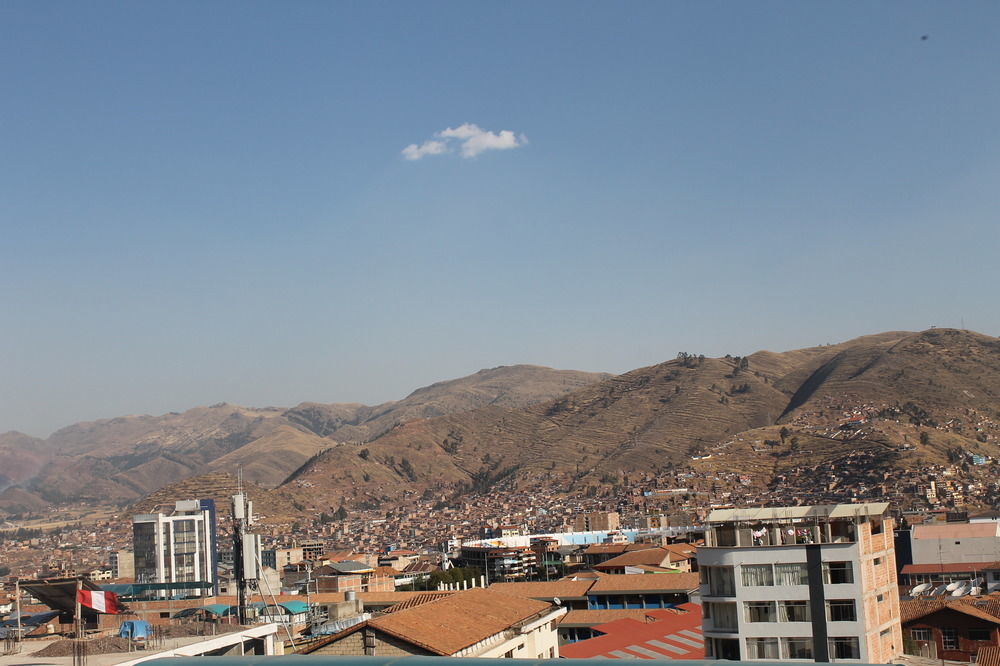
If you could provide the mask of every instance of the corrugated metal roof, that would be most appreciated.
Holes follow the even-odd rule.
[[[863,516],[876,516],[883,515],[889,508],[889,502],[842,504],[832,505],[781,507],[725,509],[718,509],[711,511],[706,522],[711,523],[741,521],[777,521],[786,519],[831,518],[845,518]]]
[[[562,646],[559,655],[566,658],[673,659],[704,659],[704,641],[701,631],[701,609],[695,604],[683,604],[675,610],[651,609],[645,611],[645,621],[626,618],[593,627],[604,635]]]

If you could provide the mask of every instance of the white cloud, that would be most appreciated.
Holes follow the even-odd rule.
[[[457,144],[463,158],[472,158],[488,150],[504,150],[520,147],[528,143],[524,134],[516,135],[510,130],[502,130],[498,132],[491,132],[471,123],[465,123],[453,128],[449,127],[435,134],[436,139],[428,140],[419,146],[412,144],[403,149],[402,154],[406,160],[418,160],[426,155],[439,154],[450,152],[452,146]]]
[[[402,152],[405,159],[413,161],[418,160],[427,155],[435,155],[447,152],[448,148],[445,142],[434,140],[428,140],[421,145],[411,144],[404,148]]]

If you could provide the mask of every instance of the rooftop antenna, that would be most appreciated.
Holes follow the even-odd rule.
[[[247,499],[242,487],[242,466],[238,471],[238,493],[232,496],[232,536],[234,563],[233,572],[237,588],[237,606],[238,620],[242,626],[248,623],[248,605],[247,592],[249,586],[255,588],[260,578],[259,549],[260,537],[249,532],[253,524],[253,503]]]

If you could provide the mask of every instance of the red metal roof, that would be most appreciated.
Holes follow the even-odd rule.
[[[622,619],[593,627],[605,635],[562,646],[560,650],[560,656],[567,658],[667,659],[689,660],[704,659],[705,654],[701,623],[701,611],[699,606],[688,603],[679,606],[675,609],[648,609],[644,611],[647,621],[643,622],[633,619]]]

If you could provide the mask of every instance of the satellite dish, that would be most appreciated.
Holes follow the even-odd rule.
[[[561,605],[561,601],[559,597],[554,597],[553,600],[554,605],[558,605],[557,606]]]

